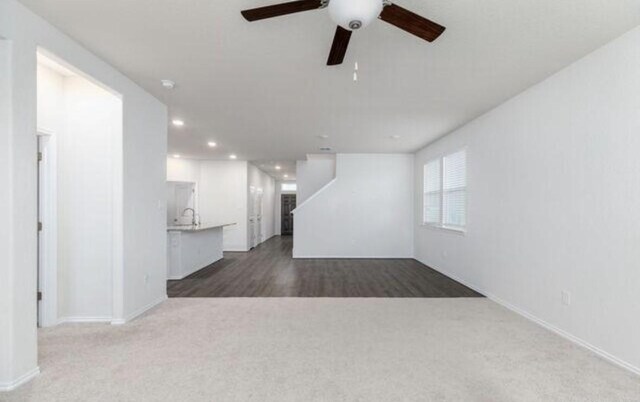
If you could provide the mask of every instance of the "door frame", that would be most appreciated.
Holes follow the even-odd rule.
[[[42,230],[38,230],[38,292],[42,292],[42,299],[38,301],[38,324],[42,327],[56,326],[59,321],[58,312],[57,253],[57,182],[56,137],[54,132],[41,128],[37,128],[38,151],[41,155],[38,164],[38,221],[42,223]]]
[[[291,221],[291,228],[290,232],[284,233],[282,229],[283,227],[283,223],[286,217],[283,211],[285,203],[284,201],[285,197],[293,197],[297,208],[297,193],[284,193],[280,195],[280,212],[279,214],[280,218],[279,222],[280,226],[280,231],[281,235],[285,236],[289,236],[293,235],[293,217],[291,213],[289,213]],[[292,210],[296,208],[294,207]]]

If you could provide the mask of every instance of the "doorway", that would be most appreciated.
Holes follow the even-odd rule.
[[[281,235],[293,235],[293,216],[292,212],[296,207],[296,194],[281,194]]]
[[[118,287],[121,269],[122,215],[122,100],[120,96],[40,47],[37,54],[37,141],[38,146],[37,193],[38,226],[37,241],[37,262],[38,325],[45,327],[64,322],[111,322],[116,315],[120,319],[122,293]]]
[[[53,326],[58,323],[57,282],[56,256],[57,252],[57,226],[56,215],[57,203],[56,199],[55,150],[55,137],[53,133],[40,128],[37,133],[38,152],[37,157],[38,164],[37,175],[37,213],[38,219],[37,232],[37,323],[39,327]],[[42,299],[46,293],[46,304]]]
[[[256,189],[251,187],[250,194],[251,199],[249,205],[250,209],[249,214],[249,248],[253,248],[262,243],[262,222],[263,200],[263,189],[260,188]]]

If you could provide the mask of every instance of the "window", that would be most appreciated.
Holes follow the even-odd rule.
[[[286,192],[294,192],[297,190],[297,186],[296,183],[282,183],[281,186],[281,191]]]
[[[424,167],[424,200],[423,223],[429,225],[463,231],[466,226],[466,151],[463,150],[428,162]]]

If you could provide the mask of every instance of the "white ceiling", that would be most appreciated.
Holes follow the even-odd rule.
[[[640,0],[398,0],[398,4],[448,27],[445,33],[432,45],[379,20],[353,35],[344,65],[337,67],[325,66],[335,28],[325,9],[250,23],[241,18],[240,10],[275,3],[279,0],[135,0],[22,0],[23,3],[98,54],[168,105],[171,116],[186,120],[185,128],[170,128],[169,151],[193,158],[226,159],[230,153],[266,166],[302,158],[328,145],[336,152],[412,152],[467,122],[640,23]],[[178,82],[173,91],[163,89],[159,80],[167,78]],[[352,79],[353,63],[359,61],[360,80],[355,84]],[[220,144],[213,150],[206,145],[208,139]]]

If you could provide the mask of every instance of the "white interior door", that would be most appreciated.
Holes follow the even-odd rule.
[[[263,193],[260,188],[256,193],[254,209],[256,218],[255,227],[255,244],[256,246],[263,241],[262,226],[262,207]]]
[[[39,130],[37,138],[38,142],[38,186],[37,203],[38,207],[37,260],[38,270],[37,268],[38,325],[43,327],[56,325],[58,321],[57,300],[57,223],[56,215],[57,203],[55,136],[51,133]]]
[[[248,219],[249,223],[248,227],[249,235],[249,248],[253,248],[257,245],[256,238],[256,220],[257,222],[255,205],[256,193],[256,187],[250,186],[249,192],[248,215]]]
[[[37,206],[38,224],[37,231],[37,323],[40,328],[43,322],[42,293],[44,260],[43,253],[44,249],[43,222],[44,218],[43,216],[45,188],[45,172],[43,156],[44,148],[44,139],[40,134],[37,138],[38,144],[38,173],[37,180],[38,184],[37,197],[38,197]]]

